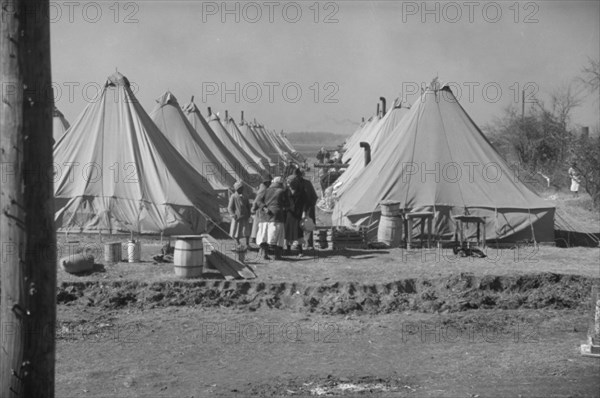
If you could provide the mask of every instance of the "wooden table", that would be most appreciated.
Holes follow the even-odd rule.
[[[467,215],[458,215],[456,216],[452,216],[452,219],[456,221],[455,240],[458,244],[460,242],[461,247],[470,247],[470,242],[465,236],[465,232],[467,227],[469,223],[477,223],[477,232],[476,237],[477,241],[477,245],[484,249],[485,249],[486,245],[486,229],[485,227],[486,217],[482,217]],[[483,225],[483,228],[480,226]]]
[[[432,224],[434,213],[432,212],[414,212],[410,213],[405,213],[404,216],[406,220],[406,235],[407,249],[412,249],[412,232],[415,219],[416,220],[420,220],[421,232],[421,247],[423,247],[424,238],[425,230],[425,223],[427,226],[427,247],[430,248],[431,246],[432,228]]]

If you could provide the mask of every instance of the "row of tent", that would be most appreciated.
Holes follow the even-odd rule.
[[[172,93],[167,92],[161,96],[152,112],[148,115],[133,94],[128,79],[118,72],[109,77],[99,97],[87,107],[70,127],[59,110],[55,111],[54,126],[55,199],[56,225],[59,230],[153,233],[167,235],[205,232],[221,220],[220,210],[226,206],[228,193],[236,181],[241,181],[252,193],[267,175],[277,173],[285,163],[292,161],[300,163],[304,161],[284,135],[269,131],[261,124],[242,121],[238,124],[226,113],[224,120],[210,111],[206,120],[193,101],[181,107]]]
[[[539,196],[519,179],[515,172],[495,149],[461,106],[449,87],[438,83],[436,78],[422,93],[419,99],[408,109],[396,102],[389,112],[379,112],[367,121],[346,141],[343,161],[350,164],[332,188],[333,226],[377,226],[381,216],[381,203],[385,201],[399,202],[405,212],[434,212],[434,234],[441,240],[452,240],[456,226],[452,216],[467,215],[486,218],[485,226],[488,239],[500,243],[525,241],[542,242],[554,242],[555,205]],[[367,163],[362,154],[361,142],[369,144],[371,161]],[[476,232],[473,225],[467,233],[472,235]],[[419,232],[415,229],[411,235],[418,237]]]

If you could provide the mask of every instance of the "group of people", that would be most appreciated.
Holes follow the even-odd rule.
[[[321,148],[317,154],[316,157],[319,163],[336,163],[341,162],[342,158],[341,157],[341,153],[337,150],[332,153],[328,150],[323,147],[321,147]]]
[[[259,247],[259,255],[265,259],[270,259],[269,252],[274,252],[276,260],[282,258],[284,247],[286,248],[285,255],[290,255],[292,244],[297,241],[298,247],[298,256],[303,256],[303,245],[306,241],[308,248],[313,247],[313,233],[304,223],[314,225],[316,213],[315,208],[318,198],[317,194],[310,180],[304,178],[301,168],[295,168],[294,172],[286,177],[278,176],[274,178],[268,177],[260,184],[255,200],[252,204],[242,184],[238,182],[234,186],[235,193],[230,197],[228,210],[232,220],[230,234],[239,243],[240,239],[245,238],[248,247],[252,238]],[[251,217],[253,222],[250,227]]]

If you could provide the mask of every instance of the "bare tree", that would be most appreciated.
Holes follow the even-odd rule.
[[[600,88],[600,60],[594,59],[588,57],[588,62],[582,69],[582,75],[578,79],[583,85],[590,95],[598,92]],[[598,99],[596,97],[596,102]]]

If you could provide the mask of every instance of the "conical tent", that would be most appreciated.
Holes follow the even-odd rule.
[[[55,106],[53,114],[53,137],[55,144],[60,139],[69,128],[70,126],[68,122],[63,115]]]
[[[223,125],[229,135],[247,155],[249,155],[254,162],[260,167],[262,171],[267,171],[269,166],[269,162],[268,158],[262,156],[248,141],[241,132],[235,122],[231,117],[227,115],[224,120]]]
[[[169,141],[197,171],[204,176],[215,190],[220,191],[227,190],[232,187],[237,179],[227,171],[227,167],[223,167],[220,161],[201,138],[189,121],[185,116],[180,108],[176,98],[170,92],[166,92],[157,101],[157,105],[150,115],[152,119]]]
[[[280,151],[274,147],[270,140],[265,136],[263,131],[257,123],[250,123],[250,129],[259,145],[268,156],[271,161],[271,163],[278,164],[280,163],[281,157]]]
[[[251,186],[258,185],[250,177],[241,160],[235,156],[231,149],[222,142],[218,135],[204,118],[194,102],[184,105],[183,110],[186,116],[202,140],[208,147],[213,154],[226,171],[235,177],[239,181],[243,181],[246,185]]]
[[[303,163],[305,159],[300,153],[295,150],[289,142],[283,139],[283,133],[280,134],[273,130],[272,131],[268,131],[271,135],[278,146],[283,152],[288,154],[292,159],[298,163]]]
[[[302,160],[305,160],[301,155],[293,146],[286,136],[282,131],[281,133],[277,134],[277,136],[280,141],[287,150],[289,152],[297,156],[298,156],[302,157]]]
[[[357,128],[344,142],[342,146],[343,153],[347,151],[350,144],[354,142],[360,134],[367,122],[363,120]]]
[[[340,225],[348,221],[355,223],[377,220],[380,215],[380,203],[385,200],[399,201],[401,207],[407,211],[433,211],[435,215],[434,233],[444,240],[452,238],[456,226],[451,216],[467,214],[486,218],[485,226],[488,239],[500,242],[512,242],[529,239],[540,242],[553,242],[554,205],[542,199],[515,177],[512,171],[459,104],[449,88],[446,86],[440,89],[434,87],[426,90],[391,134],[385,145],[380,145],[374,158],[358,177],[347,188],[335,206],[333,216],[334,225]],[[469,233],[475,233],[473,228]]]
[[[209,219],[217,223],[220,219],[215,192],[210,185],[179,153],[158,129],[133,95],[128,80],[122,74],[116,73],[109,77],[97,101],[88,105],[69,131],[54,147],[54,157],[58,170],[55,180],[56,224],[59,229],[86,231],[126,231],[146,233],[185,234],[202,232],[207,230]]]
[[[208,124],[215,133],[216,135],[242,165],[246,175],[248,184],[256,188],[260,183],[265,173],[259,164],[238,145],[231,137],[221,123],[220,118],[214,112],[208,119]]]
[[[264,158],[271,164],[272,162],[271,158],[267,152],[259,142],[255,133],[251,127],[248,123],[242,120],[239,124],[238,127],[242,135],[256,152],[260,154]]]
[[[287,151],[282,148],[277,141],[272,133],[267,130],[263,124],[257,123],[256,128],[264,138],[268,141],[269,145],[273,148],[274,152],[280,157],[284,157],[287,155],[291,155]]]
[[[354,135],[352,140],[348,142],[347,149],[342,156],[342,161],[345,163],[349,162],[352,159],[359,156],[363,150],[358,144],[362,141],[369,141],[373,131],[377,131],[381,124],[381,119],[380,115],[376,115],[370,118],[363,128],[359,133]]]
[[[395,129],[403,118],[408,112],[408,108],[404,108],[394,105],[381,120],[381,122],[360,140],[355,144],[361,151],[365,150],[358,145],[364,141],[370,145],[371,154],[371,158],[377,157],[381,147],[386,145],[393,137],[389,136]],[[342,174],[335,183],[333,189],[334,196],[341,197],[347,186],[361,174],[365,167],[364,155],[357,154],[349,160],[349,166]]]

